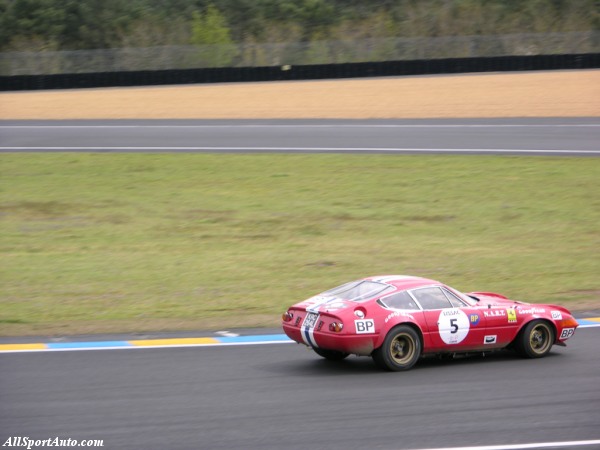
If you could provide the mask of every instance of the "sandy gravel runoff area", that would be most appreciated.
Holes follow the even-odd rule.
[[[395,77],[310,81],[210,84],[150,87],[59,90],[0,93],[0,119],[236,119],[283,119],[322,118],[358,119],[379,118],[569,117],[600,116],[600,69],[563,71],[471,74],[463,75]]]

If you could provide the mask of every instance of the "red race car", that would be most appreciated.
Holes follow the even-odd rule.
[[[563,307],[545,304],[532,304],[511,300],[499,294],[484,292],[462,293],[437,281],[413,276],[375,276],[351,282],[324,292],[292,306],[282,316],[283,331],[293,340],[312,348],[318,355],[331,360],[340,360],[351,354],[372,357],[377,366],[392,371],[409,370],[421,357],[430,355],[482,353],[511,347],[524,357],[537,358],[545,356],[553,345],[565,346],[565,341],[573,336],[578,324],[569,311]]]

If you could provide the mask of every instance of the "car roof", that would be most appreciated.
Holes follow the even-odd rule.
[[[425,278],[407,275],[383,275],[381,276],[374,276],[366,278],[366,280],[383,283],[394,286],[399,290],[413,289],[419,287],[433,285],[439,285],[443,284],[437,281]]]

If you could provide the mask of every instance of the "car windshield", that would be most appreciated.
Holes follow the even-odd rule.
[[[322,293],[322,295],[329,296],[334,296],[346,300],[358,302],[364,301],[375,298],[386,292],[394,290],[392,286],[385,284],[372,281],[359,280],[359,281],[350,282]]]

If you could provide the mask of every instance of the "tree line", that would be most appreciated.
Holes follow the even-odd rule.
[[[472,36],[522,33],[542,33],[599,30],[600,21],[600,1],[594,0],[215,0],[0,0],[0,52],[98,49],[190,45],[280,43],[289,42],[339,41],[374,38],[407,37]]]

